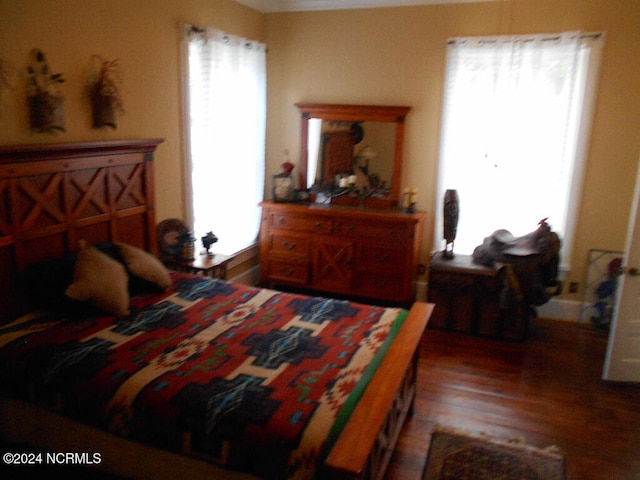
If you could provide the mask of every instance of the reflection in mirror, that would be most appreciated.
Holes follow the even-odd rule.
[[[402,146],[404,130],[404,119],[410,108],[406,107],[314,104],[297,103],[302,115],[300,174],[300,185],[332,194],[334,199],[347,191],[351,200],[358,196],[359,204],[365,204],[386,207],[398,204],[402,160]],[[349,202],[349,198],[340,198],[341,203]]]
[[[333,183],[340,187],[340,181],[355,175],[355,185],[359,188],[375,189],[377,196],[390,194],[393,171],[395,148],[395,127],[394,123],[373,121],[357,122],[345,122],[317,119],[313,118],[308,121],[308,153],[307,188],[317,185],[321,186]]]

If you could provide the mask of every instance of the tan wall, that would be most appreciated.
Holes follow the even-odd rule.
[[[263,15],[230,0],[5,0],[0,2],[0,60],[23,76],[29,51],[36,46],[47,54],[55,72],[62,72],[67,80],[63,86],[68,131],[54,135],[29,133],[25,104],[24,77],[13,78],[17,90],[2,87],[0,94],[0,144],[79,141],[145,137],[166,138],[156,154],[157,218],[183,217],[181,114],[179,75],[179,21],[208,25],[268,43],[268,89],[267,176],[277,172],[286,148],[295,162],[299,148],[299,118],[293,103],[301,101],[412,105],[408,118],[403,185],[419,187],[419,208],[433,212],[442,83],[446,39],[450,36],[564,31],[568,30],[607,31],[607,37],[574,254],[569,281],[582,281],[588,248],[622,249],[640,147],[640,27],[640,3],[636,0],[520,0],[474,4],[440,5],[379,9]],[[125,77],[124,96],[126,112],[116,130],[92,130],[89,107],[82,95],[90,57],[94,54],[121,59]],[[427,223],[422,254],[425,262],[432,247],[432,224]]]
[[[446,40],[450,37],[470,35],[555,32],[572,30],[603,31],[607,34],[580,212],[571,271],[567,280],[582,282],[588,250],[594,248],[623,250],[640,146],[640,5],[637,0],[516,0],[511,2],[421,6],[397,8],[268,14],[269,80],[267,150],[267,176],[278,172],[283,150],[299,152],[298,130],[300,121],[294,102],[316,102],[409,105],[413,107],[407,118],[405,158],[402,186],[419,187],[419,209],[433,212]],[[432,220],[426,225],[423,255],[425,263],[433,246],[433,224]],[[564,298],[578,300],[582,298],[580,292]]]
[[[184,218],[182,178],[182,130],[179,52],[179,22],[213,26],[231,33],[262,41],[266,41],[266,23],[263,14],[229,0],[1,0],[0,5],[0,59],[20,76],[11,80],[18,88],[14,90],[3,88],[0,98],[0,144],[59,142],[157,137],[166,139],[158,148],[155,161],[157,209],[158,220],[170,217]],[[25,98],[24,75],[30,50],[35,47],[44,51],[54,72],[62,72],[66,81],[61,87],[65,100],[66,132],[54,134],[30,134]],[[111,59],[119,59],[123,69],[125,114],[119,118],[117,130],[92,129],[90,106],[82,93],[88,76],[90,57],[95,54]]]

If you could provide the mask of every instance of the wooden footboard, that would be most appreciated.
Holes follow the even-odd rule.
[[[411,411],[416,391],[416,373],[419,342],[433,310],[433,304],[417,302],[412,307],[404,325],[376,373],[326,462],[326,478],[339,479],[361,479],[378,480],[383,477],[394,449],[405,419]]]

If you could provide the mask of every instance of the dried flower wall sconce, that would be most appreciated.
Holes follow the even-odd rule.
[[[98,55],[92,56],[92,64],[93,72],[89,87],[89,97],[91,101],[93,124],[94,128],[110,127],[114,129],[117,128],[117,113],[124,113],[121,91],[122,83],[122,74],[118,59],[112,60],[105,59]]]
[[[56,130],[65,131],[64,113],[63,106],[64,98],[57,87],[64,81],[61,73],[52,73],[45,54],[40,49],[34,48],[29,55],[29,65],[27,69],[27,88],[30,126],[32,131],[39,133],[51,132]]]

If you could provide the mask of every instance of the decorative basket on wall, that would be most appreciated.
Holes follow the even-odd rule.
[[[42,92],[28,97],[29,117],[31,130],[38,133],[44,133],[57,130],[61,131],[65,131],[65,122],[63,105],[64,99],[62,95],[53,95],[47,92]]]
[[[121,95],[122,81],[122,73],[118,59],[112,60],[105,59],[97,54],[92,57],[94,73],[89,86],[89,95],[92,106],[92,119],[94,128],[110,127],[116,130],[117,126],[117,113],[124,113],[123,103]]]
[[[31,130],[38,133],[44,133],[57,130],[65,131],[65,122],[63,105],[64,99],[61,93],[56,90],[57,85],[64,82],[61,73],[52,74],[46,56],[40,49],[34,48],[30,53],[27,79],[29,118]]]

